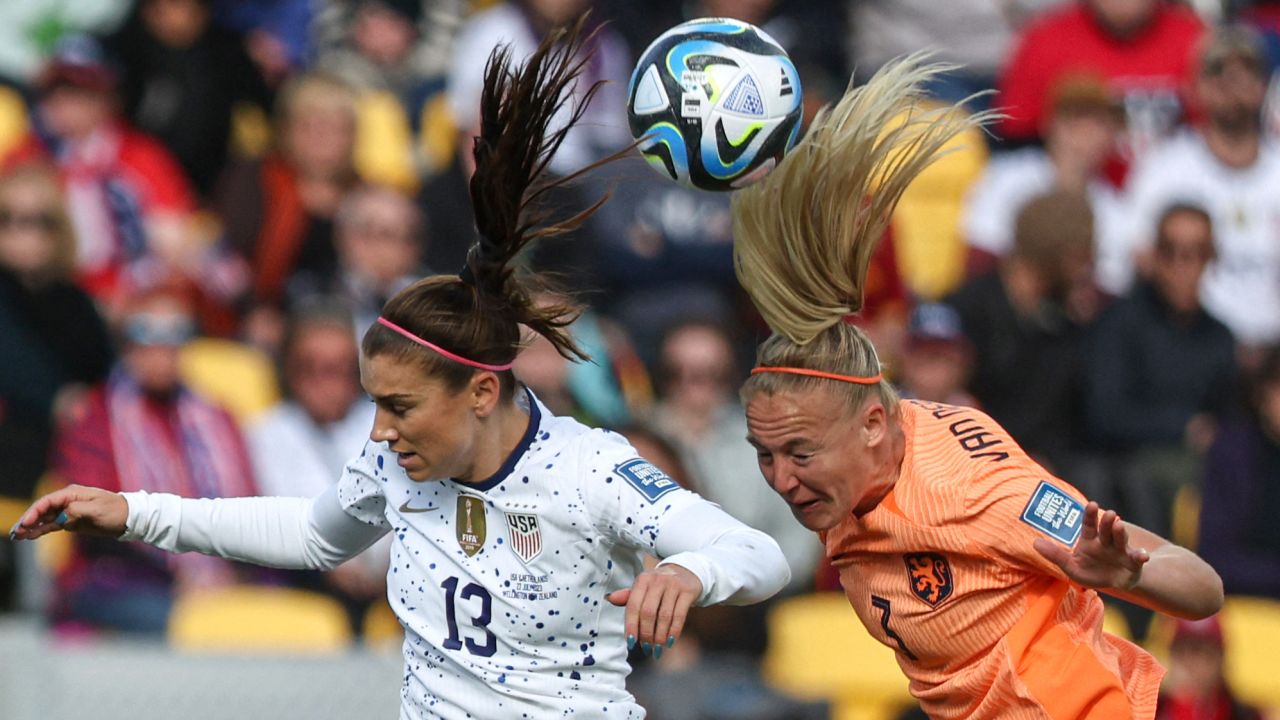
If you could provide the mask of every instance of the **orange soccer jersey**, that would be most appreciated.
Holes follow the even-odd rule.
[[[1076,489],[1054,477],[1029,458],[991,418],[974,409],[904,400],[900,405],[906,448],[899,479],[891,493],[872,511],[846,520],[822,535],[829,556],[839,571],[842,585],[860,620],[877,639],[894,649],[914,695],[932,719],[1071,720],[1152,719],[1163,668],[1140,647],[1101,631],[1102,603],[1096,592],[1073,585],[1057,567],[1034,551],[1033,540],[1039,536],[1073,547],[1081,533],[1084,499]]]

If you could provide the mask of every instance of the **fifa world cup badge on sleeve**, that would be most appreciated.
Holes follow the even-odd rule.
[[[1069,547],[1075,543],[1081,533],[1084,507],[1077,499],[1046,481],[1041,481],[1021,515],[1021,520]]]
[[[459,544],[468,557],[473,556],[483,547],[486,537],[486,527],[485,502],[482,498],[462,493],[457,499],[456,524],[456,536]]]
[[[637,458],[623,463],[615,468],[615,473],[625,479],[631,486],[652,503],[664,495],[678,488],[678,484],[658,468],[647,461]]]

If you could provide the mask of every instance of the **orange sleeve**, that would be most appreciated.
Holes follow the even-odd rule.
[[[1012,465],[998,470],[972,485],[966,499],[966,515],[970,529],[969,537],[983,553],[1019,568],[1063,580],[1068,580],[1060,568],[1039,554],[1033,547],[1034,540],[1040,537],[1073,549],[1082,531],[1084,509],[1087,499],[1075,487],[1048,473],[1031,461],[1018,462],[1016,458],[1010,458]]]

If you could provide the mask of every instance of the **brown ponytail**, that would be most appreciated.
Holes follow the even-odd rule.
[[[501,365],[511,362],[521,348],[521,324],[549,340],[564,358],[590,359],[566,330],[583,309],[572,299],[549,305],[536,300],[547,291],[565,297],[547,277],[518,269],[518,257],[534,240],[559,235],[579,227],[608,197],[604,197],[567,219],[551,222],[547,212],[537,207],[548,192],[623,154],[612,156],[563,178],[545,178],[550,160],[593,97],[600,84],[593,85],[569,111],[567,124],[550,131],[557,114],[570,103],[575,85],[589,55],[583,51],[585,18],[548,34],[522,67],[513,67],[510,46],[499,46],[488,57],[480,107],[480,133],[474,140],[475,171],[469,186],[479,238],[470,249],[461,275],[438,275],[420,280],[393,297],[383,309],[383,317],[428,342],[479,363]],[[366,334],[361,348],[366,356],[391,353],[418,361],[429,375],[442,377],[453,388],[462,388],[476,370],[430,351],[376,323]],[[502,371],[504,396],[514,388],[514,375]]]

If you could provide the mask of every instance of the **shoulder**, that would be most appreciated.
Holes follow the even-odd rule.
[[[915,400],[903,400],[899,405],[910,434],[907,440],[912,451],[916,470],[931,472],[939,466],[949,466],[945,477],[982,476],[993,466],[1002,466],[1006,463],[1019,463],[1026,456],[1006,430],[987,414],[976,408]]]

